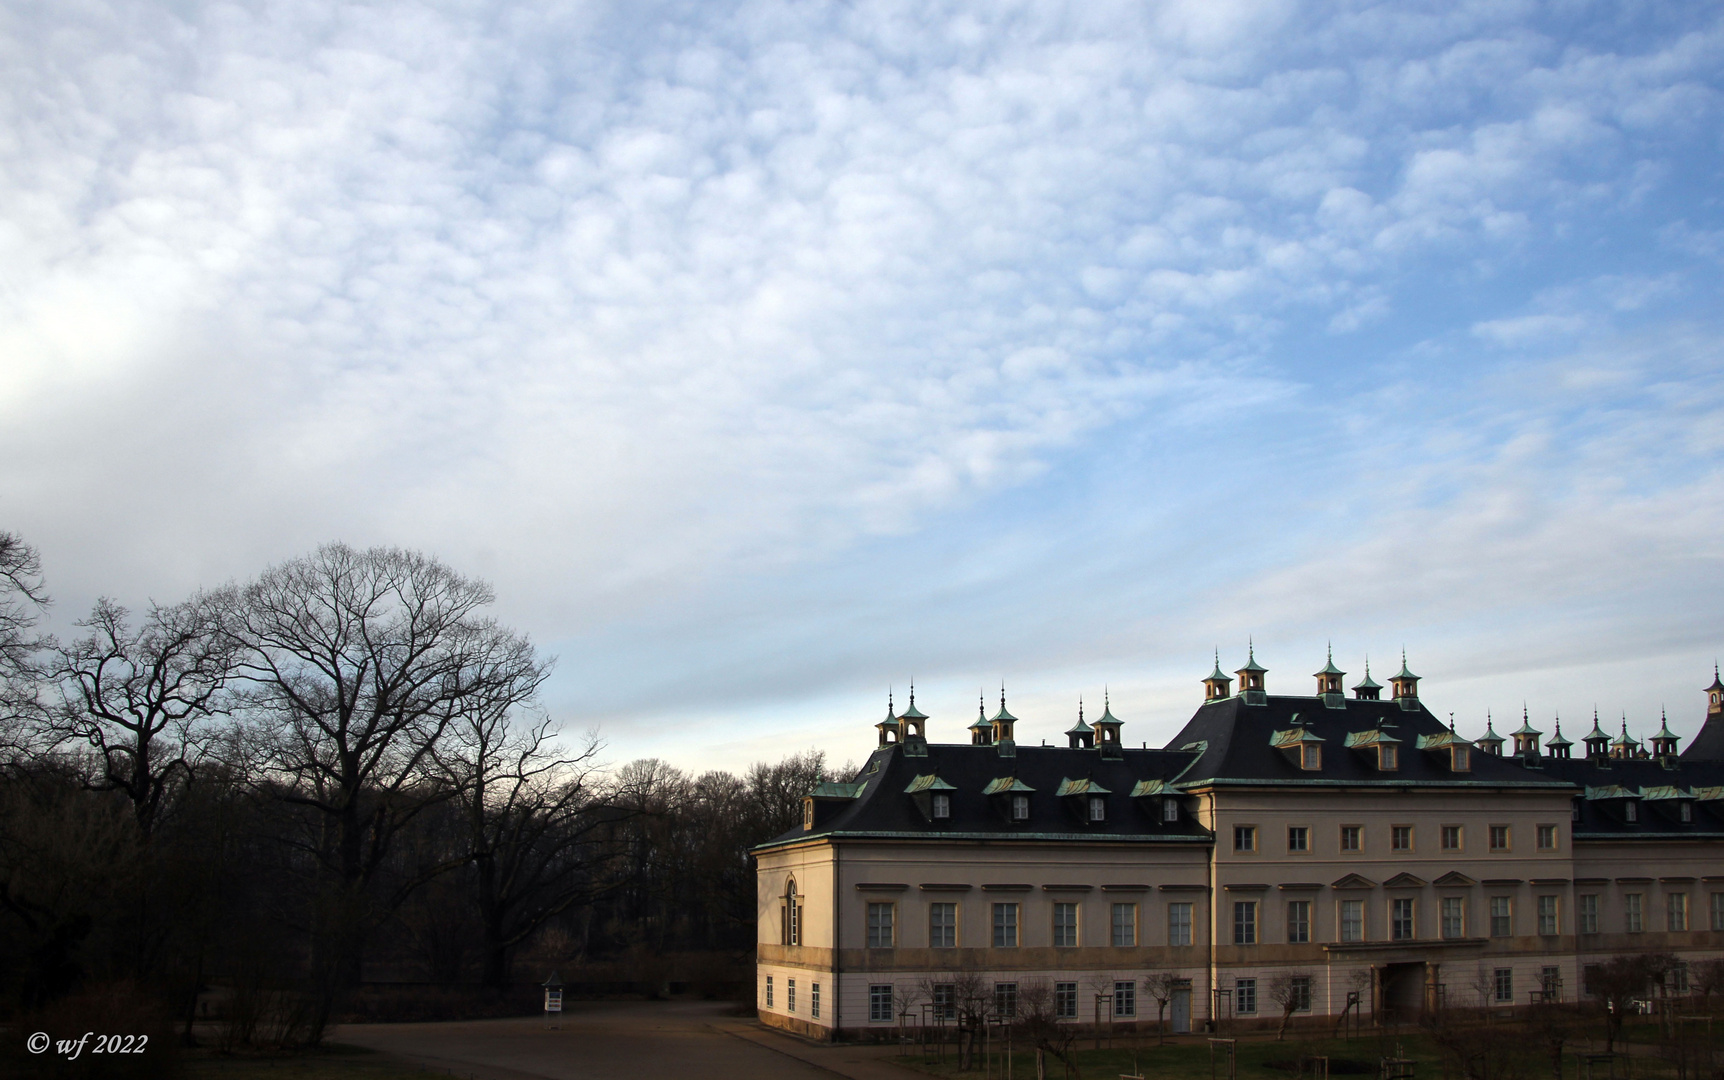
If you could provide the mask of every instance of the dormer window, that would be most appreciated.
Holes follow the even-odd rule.
[[[1106,803],[1104,798],[1100,796],[1091,796],[1088,800],[1088,819],[1092,822],[1102,822],[1106,820]]]
[[[1383,771],[1394,771],[1398,769],[1398,748],[1395,744],[1383,743],[1378,746],[1379,769]]]
[[[1310,771],[1320,770],[1322,766],[1321,757],[1321,745],[1307,743],[1301,745],[1300,765],[1303,770]]]
[[[1625,820],[1630,823],[1634,823],[1638,821],[1638,808],[1635,802],[1629,801],[1624,801],[1624,812]]]
[[[1690,803],[1684,801],[1679,803],[1679,820],[1684,823],[1692,823],[1693,819],[1693,809]]]
[[[1029,817],[1030,806],[1028,796],[1024,794],[1013,794],[1010,803],[1011,817],[1013,821],[1027,821]]]
[[[1470,771],[1470,747],[1456,745],[1452,749],[1452,759],[1451,766],[1453,772],[1465,772]]]
[[[1163,823],[1177,823],[1180,817],[1178,800],[1173,798],[1163,799],[1162,818]]]
[[[931,816],[937,820],[945,820],[950,818],[951,814],[950,796],[944,793],[934,793],[931,799]]]

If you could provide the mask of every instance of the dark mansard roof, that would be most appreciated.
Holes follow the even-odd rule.
[[[1497,757],[1472,748],[1468,771],[1454,771],[1449,746],[1468,744],[1416,701],[1346,699],[1343,708],[1329,708],[1322,697],[1268,696],[1261,705],[1236,697],[1206,702],[1163,749],[1079,748],[1018,745],[1006,756],[998,746],[897,743],[877,748],[851,783],[824,783],[815,791],[816,821],[812,831],[799,827],[760,846],[766,848],[813,838],[929,839],[1211,843],[1213,838],[1182,810],[1176,823],[1162,821],[1162,800],[1210,786],[1356,789],[1396,788],[1567,793],[1581,809],[1571,828],[1576,838],[1724,838],[1724,760],[1698,760],[1686,753],[1666,765],[1659,760]],[[1321,769],[1300,769],[1296,746],[1309,741],[1322,748]],[[1375,746],[1385,739],[1398,747],[1398,768],[1380,771]],[[1012,793],[1029,794],[1030,818],[1018,823],[1007,818]],[[1107,799],[1106,821],[1089,823],[1085,798],[1096,793]],[[931,819],[931,797],[937,792],[950,797],[950,819]],[[1680,821],[1684,801],[1690,805],[1689,822]],[[1633,801],[1635,821],[1623,807]]]

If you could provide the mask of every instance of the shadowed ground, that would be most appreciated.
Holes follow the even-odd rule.
[[[762,1029],[753,1021],[725,1015],[734,1007],[725,1003],[699,1002],[574,1002],[557,1028],[547,1029],[540,1018],[437,1023],[344,1025],[330,1034],[331,1041],[375,1049],[458,1076],[486,1080],[637,1080],[644,1077],[695,1078],[702,1080],[832,1080],[837,1075],[859,1080],[908,1080],[913,1075],[886,1062],[887,1048],[818,1046]]]

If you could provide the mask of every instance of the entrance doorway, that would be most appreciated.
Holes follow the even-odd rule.
[[[1380,1001],[1386,1022],[1416,1022],[1422,1013],[1425,999],[1426,966],[1424,962],[1389,963],[1380,969]]]
[[[1191,992],[1189,988],[1181,988],[1174,991],[1171,1003],[1171,1026],[1174,1033],[1182,1034],[1189,1033],[1191,1029]]]

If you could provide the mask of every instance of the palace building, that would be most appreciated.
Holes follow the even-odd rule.
[[[994,716],[982,709],[963,743],[932,742],[916,702],[878,722],[878,746],[850,781],[821,783],[805,798],[803,826],[756,848],[758,899],[757,1004],[763,1021],[819,1038],[847,1038],[956,1015],[955,980],[991,987],[994,1011],[1011,1012],[1021,985],[1048,982],[1059,1015],[1075,1022],[1157,1020],[1154,980],[1174,1030],[1280,1015],[1285,1001],[1307,1016],[1341,1013],[1351,997],[1363,1017],[1411,1017],[1437,1003],[1518,1005],[1581,995],[1586,966],[1623,952],[1662,951],[1691,962],[1724,950],[1724,685],[1714,672],[1703,727],[1684,751],[1666,724],[1644,744],[1593,725],[1578,742],[1534,728],[1525,712],[1508,748],[1490,720],[1482,737],[1465,739],[1426,708],[1406,660],[1385,690],[1367,674],[1348,694],[1331,656],[1310,695],[1272,695],[1253,652],[1232,678],[1216,668],[1204,681],[1206,699],[1164,748],[1129,748],[1109,703],[1091,723],[1079,713],[1062,746],[1020,745],[1003,690]]]

